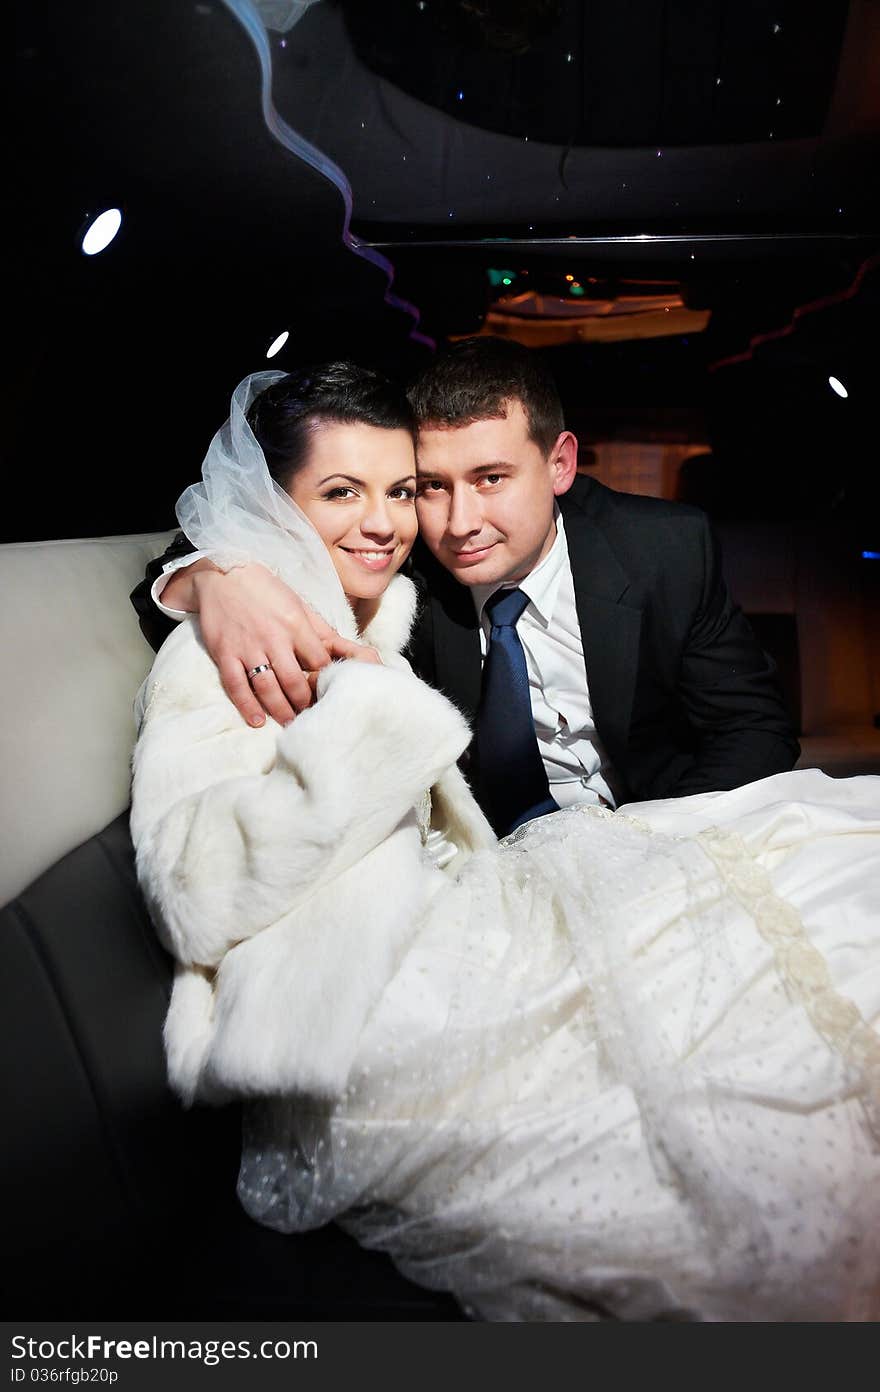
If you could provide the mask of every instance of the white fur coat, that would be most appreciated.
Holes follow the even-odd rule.
[[[464,719],[445,698],[412,675],[398,652],[407,639],[416,603],[412,583],[397,576],[363,638],[378,649],[387,665],[337,662],[320,674],[317,703],[283,729],[270,719],[259,729],[248,727],[228,699],[191,618],[164,643],[147,682],[144,720],[134,759],[131,824],[140,882],[160,935],[178,963],[165,1032],[170,1080],[185,1102],[294,1091],[333,1097],[344,1089],[367,1016],[393,973],[425,903],[444,878],[425,858],[414,808],[432,787],[433,822],[459,850],[451,871],[472,851],[495,840],[455,764],[470,738]]]

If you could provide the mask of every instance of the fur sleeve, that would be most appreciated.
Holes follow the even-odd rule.
[[[260,731],[247,727],[224,694],[208,657],[192,636],[156,666],[134,764],[132,827],[139,878],[160,933],[179,962],[215,966],[232,946],[269,926],[310,892],[356,862],[391,832],[420,796],[458,757],[470,738],[464,720],[445,698],[408,673],[357,662],[334,663],[320,676],[318,703],[282,730],[270,720]]]

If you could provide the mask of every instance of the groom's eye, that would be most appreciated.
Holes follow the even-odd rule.
[[[419,483],[418,488],[419,495],[424,495],[430,492],[441,492],[444,486],[442,481],[438,479],[428,479]]]

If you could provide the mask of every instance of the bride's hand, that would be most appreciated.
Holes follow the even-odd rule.
[[[379,660],[365,657],[363,646],[346,639],[304,604],[283,581],[255,562],[224,573],[211,566],[193,575],[194,607],[198,609],[204,645],[219,671],[224,688],[244,719],[252,726],[263,725],[266,713],[284,726],[315,699],[306,673],[316,673],[336,657],[353,657],[359,660]],[[248,673],[256,667],[265,668],[249,680]]]

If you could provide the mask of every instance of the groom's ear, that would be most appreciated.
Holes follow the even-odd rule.
[[[574,433],[564,430],[558,437],[550,452],[549,460],[553,476],[553,490],[555,497],[563,494],[571,487],[577,471],[578,443]]]

